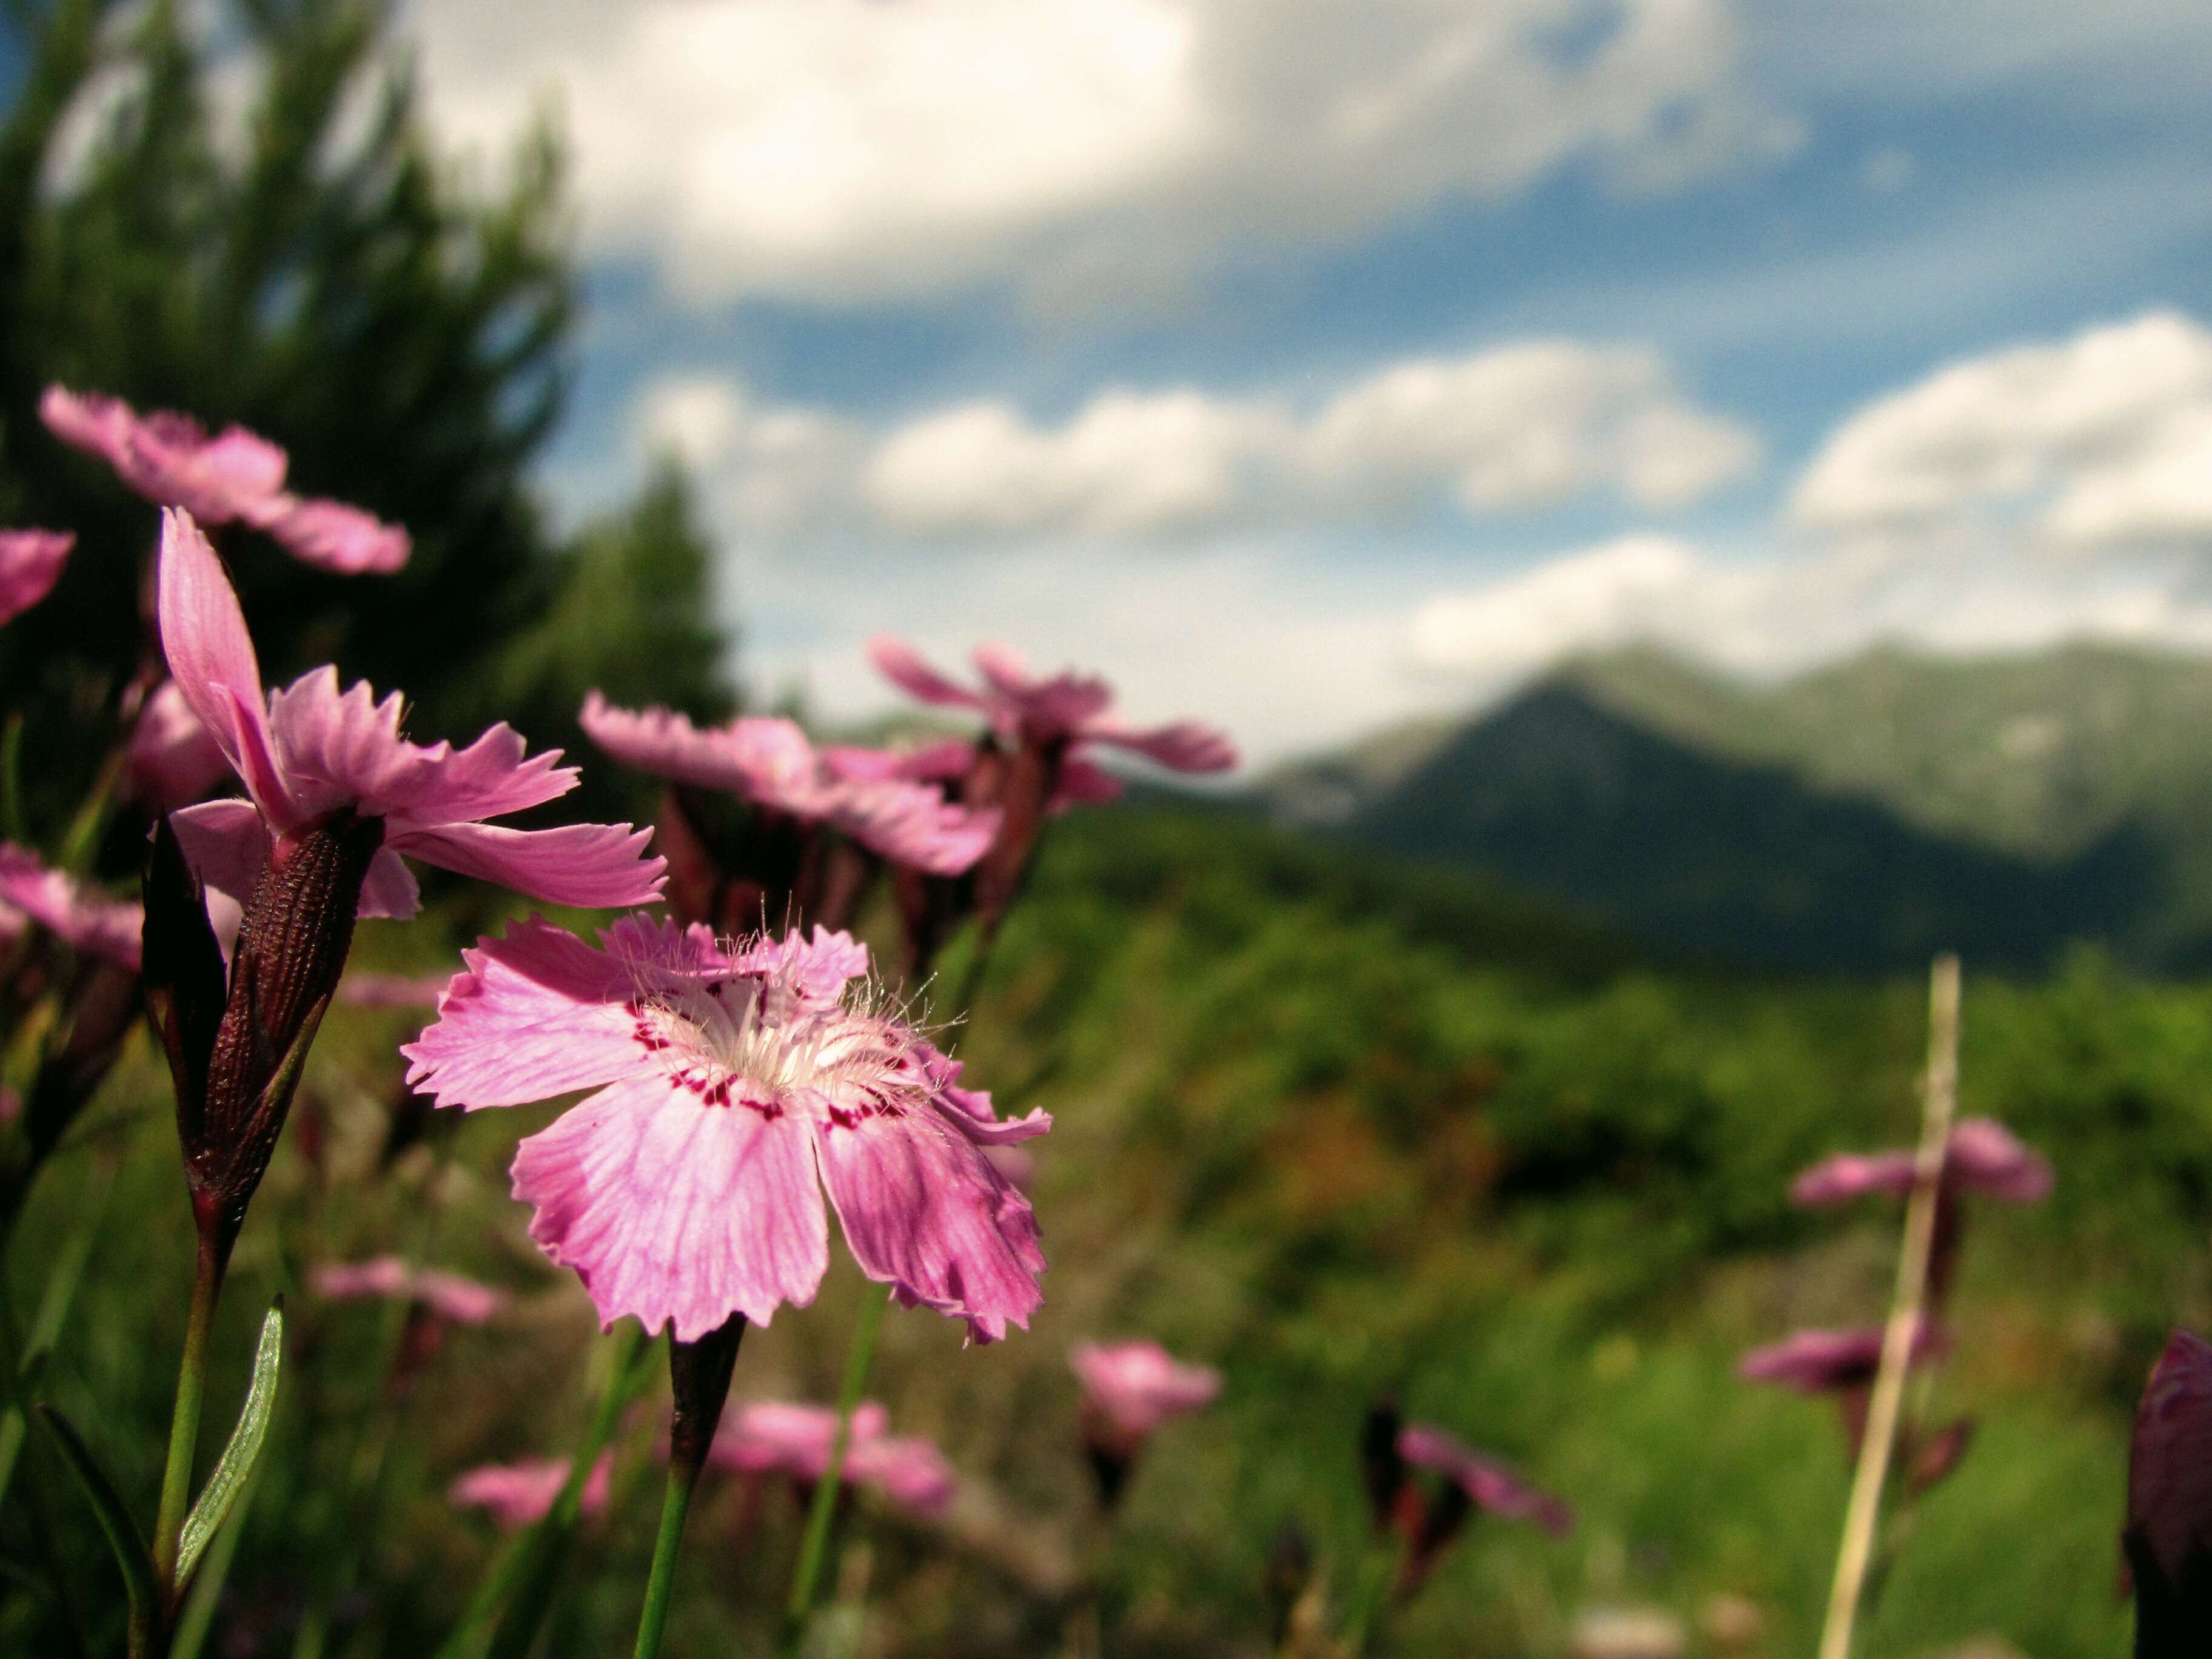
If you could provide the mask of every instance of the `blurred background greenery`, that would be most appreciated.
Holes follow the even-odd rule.
[[[1932,1655],[1987,1634],[2036,1659],[2089,1659],[2126,1645],[2115,1544],[2131,1405],[2170,1324],[2212,1322],[2212,1000],[2186,974],[2202,963],[2198,695],[2090,661],[2081,684],[2136,688],[2164,724],[2120,712],[2075,750],[2112,763],[2033,799],[1974,795],[1918,708],[2001,725],[2033,705],[2082,706],[2078,686],[1917,685],[1893,662],[1765,706],[1642,658],[1579,665],[1484,721],[1282,772],[1231,803],[1155,796],[1059,823],[959,1046],[1004,1110],[1052,1109],[1035,1189],[1053,1266],[1036,1329],[979,1352],[927,1314],[894,1315],[875,1385],[898,1431],[936,1437],[968,1486],[942,1528],[871,1510],[852,1528],[838,1582],[866,1654],[1017,1656],[1054,1648],[1054,1587],[1078,1561],[1105,1560],[1129,1656],[1265,1652],[1264,1558],[1285,1522],[1303,1527],[1340,1594],[1363,1547],[1356,1428],[1380,1395],[1520,1462],[1580,1512],[1568,1540],[1480,1518],[1389,1638],[1402,1655],[1559,1655],[1592,1609],[1654,1609],[1680,1620],[1683,1652],[1806,1653],[1825,1597],[1848,1474],[1832,1411],[1736,1380],[1741,1351],[1798,1326],[1872,1320],[1892,1273],[1893,1214],[1805,1217],[1784,1201],[1791,1174],[1823,1153],[1911,1139],[1928,950],[1969,947],[1962,1109],[2001,1115],[2058,1167],[2049,1205],[1976,1213],[1941,1405],[1981,1422],[1963,1469],[1929,1498],[1866,1626],[1865,1652]],[[0,641],[0,702],[26,712],[34,832],[55,833],[112,739],[97,712],[137,649],[136,582],[153,514],[38,425],[34,401],[50,380],[249,425],[289,447],[295,479],[408,526],[417,550],[398,578],[336,580],[272,556],[235,562],[272,678],[324,659],[414,697],[413,734],[465,736],[495,718],[569,748],[583,690],[718,715],[736,701],[684,477],[666,470],[625,511],[561,538],[532,499],[530,467],[556,421],[578,309],[556,139],[525,134],[516,184],[489,195],[428,144],[377,5],[256,0],[234,9],[271,64],[240,154],[214,141],[209,71],[171,5],[133,13],[128,86],[67,169],[55,157],[110,8],[64,0],[15,11],[22,71],[0,130],[0,515],[77,529],[82,546],[49,605]],[[562,1451],[579,1434],[592,1384],[589,1305],[528,1243],[503,1170],[542,1110],[444,1123],[388,1169],[379,1158],[409,1017],[354,1010],[335,1021],[239,1254],[214,1398],[235,1399],[258,1306],[281,1289],[295,1307],[294,1364],[210,1652],[425,1653],[465,1601],[496,1539],[443,1495],[467,1466]],[[155,1486],[184,1310],[191,1237],[156,1062],[143,1039],[40,1189],[5,1267],[21,1307],[115,1166],[86,1282],[46,1383],[141,1498]],[[1227,1373],[1217,1407],[1164,1432],[1109,1538],[1091,1522],[1065,1349],[1079,1338],[1138,1334]],[[120,1620],[97,1534],[37,1452],[0,1516],[0,1650],[107,1651]],[[511,1313],[453,1338],[404,1401],[386,1395],[388,1321],[305,1290],[312,1266],[397,1249],[515,1291]],[[760,1651],[795,1543],[796,1512],[772,1503],[744,1521],[723,1491],[697,1520],[669,1651]],[[658,1498],[650,1420],[625,1431],[613,1511],[594,1528],[544,1650],[600,1656],[627,1641]],[[862,1287],[843,1263],[818,1303],[748,1340],[738,1395],[828,1397]],[[502,913],[483,891],[445,889],[422,922],[363,928],[359,964],[428,972]],[[618,773],[589,766],[580,813],[636,813]],[[1758,1615],[1731,1632],[1713,1614],[1732,1598]]]

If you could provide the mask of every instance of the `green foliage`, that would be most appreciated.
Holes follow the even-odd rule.
[[[33,626],[13,629],[0,667],[0,702],[33,712],[25,764],[44,821],[66,813],[107,747],[114,692],[141,660],[140,582],[156,518],[99,464],[53,440],[34,412],[50,380],[253,428],[288,448],[295,488],[358,503],[411,532],[415,556],[396,576],[334,577],[300,565],[252,532],[220,534],[272,684],[323,661],[411,698],[417,735],[465,737],[503,717],[543,742],[568,732],[584,663],[644,696],[719,702],[703,556],[677,481],[663,477],[631,514],[556,559],[526,475],[561,406],[575,287],[558,142],[544,125],[520,137],[495,186],[434,152],[407,60],[388,44],[383,0],[242,0],[217,9],[55,0],[9,8],[22,76],[0,127],[0,521],[77,530],[80,547]],[[501,650],[519,639],[514,665],[492,672]]]
[[[900,1431],[936,1437],[997,1526],[936,1531],[872,1508],[860,1519],[873,1652],[1005,1659],[1054,1650],[1059,1615],[1018,1563],[1085,1547],[1088,1497],[1065,1349],[1080,1338],[1148,1334],[1228,1374],[1218,1406],[1162,1433],[1106,1546],[1126,1653],[1260,1656],[1263,1553],[1285,1517],[1311,1531],[1341,1599],[1362,1544],[1356,1425],[1379,1393],[1522,1464],[1580,1511],[1570,1540],[1480,1520],[1387,1634],[1388,1654],[1503,1659],[1561,1652],[1573,1614],[1593,1605],[1658,1605],[1693,1621],[1713,1595],[1748,1596],[1767,1621],[1767,1652],[1810,1651],[1840,1522],[1848,1468],[1830,1408],[1737,1379],[1738,1354],[1796,1326],[1867,1322],[1884,1305],[1896,1235],[1887,1206],[1808,1217],[1785,1201],[1790,1176],[1826,1152],[1909,1141],[1924,1031],[1920,976],[1856,985],[1662,971],[1463,882],[1408,877],[1243,820],[1131,810],[1060,820],[958,1048],[1006,1111],[1053,1110],[1034,1189],[1052,1267],[1034,1329],[963,1352],[957,1324],[920,1311],[890,1315],[872,1388]],[[2130,1413],[2168,1323],[2212,1323],[2212,994],[2140,981],[2086,954],[2044,982],[1968,981],[1961,1109],[2001,1115],[2059,1168],[2047,1206],[1975,1209],[1939,1413],[1978,1415],[1982,1436],[1957,1475],[1928,1500],[1869,1626],[1869,1652],[1925,1653],[1994,1632],[2040,1659],[2100,1659],[2124,1646],[2112,1566]],[[295,1296],[289,1376],[217,1624],[286,1650],[305,1600],[330,1615],[328,1652],[428,1652],[453,1631],[500,1540],[442,1494],[473,1463],[563,1452],[585,1439],[606,1346],[574,1279],[543,1266],[507,1194],[507,1163],[546,1109],[470,1114],[385,1173],[376,1164],[405,1016],[335,1012],[237,1258],[212,1390],[239,1389],[255,1297],[297,1285],[312,1263],[394,1249],[509,1286],[520,1301],[493,1326],[462,1332],[395,1397],[386,1380],[398,1333],[372,1309]],[[48,1373],[55,1400],[97,1431],[126,1495],[150,1492],[190,1239],[168,1125],[150,1109],[130,1141],[120,1208],[144,1224],[109,1230]],[[765,1651],[799,1540],[800,1505],[711,1474],[701,1489],[670,1623],[669,1651]],[[636,1616],[659,1484],[651,1413],[619,1431],[611,1511],[579,1532],[541,1651],[562,1657],[619,1651]],[[747,1336],[737,1395],[831,1398],[865,1286],[841,1263],[819,1301]],[[362,966],[425,968],[451,956],[429,918],[403,929],[364,923]],[[0,1587],[0,1634],[43,1652],[58,1614]],[[75,1188],[50,1177],[10,1269],[39,1283],[50,1211]],[[59,1545],[82,1584],[110,1570],[90,1522],[71,1517]],[[106,1109],[160,1099],[150,1055],[112,1085]],[[28,1512],[10,1509],[0,1557],[36,1560]]]

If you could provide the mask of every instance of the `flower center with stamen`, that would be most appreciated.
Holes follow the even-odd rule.
[[[823,1002],[803,999],[788,979],[738,977],[717,981],[660,975],[630,1000],[638,1041],[660,1060],[672,1079],[709,1106],[746,1105],[773,1120],[795,1106],[811,1105],[846,1127],[860,1119],[900,1109],[903,1098],[927,1088],[915,1057],[887,1022],[840,1001]]]

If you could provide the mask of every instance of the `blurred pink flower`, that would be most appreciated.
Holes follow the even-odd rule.
[[[243,902],[270,857],[283,864],[293,837],[345,812],[383,820],[383,836],[362,892],[361,915],[405,917],[420,908],[419,893],[402,854],[552,902],[591,907],[641,905],[658,895],[665,861],[643,856],[650,832],[593,823],[526,831],[482,823],[552,800],[574,787],[575,769],[557,767],[558,750],[526,758],[522,738],[501,723],[465,749],[410,744],[399,735],[403,702],[397,693],[377,703],[363,683],[340,693],[335,668],[324,667],[264,697],[255,653],[235,597],[210,545],[186,513],[165,513],[157,578],[162,643],[181,696],[210,730],[252,799],[216,800],[177,812],[173,822],[188,858],[208,886]]]
[[[2212,1619],[2212,1347],[2189,1332],[2176,1330],[2154,1368],[2141,1399],[2131,1438],[2125,1522],[2122,1540],[2137,1604],[2136,1659],[2178,1659],[2201,1655]]]
[[[46,598],[56,583],[76,539],[72,533],[33,529],[0,531],[0,624],[11,620]]]
[[[1045,1133],[1051,1120],[1041,1112],[1005,1122],[945,1097],[947,1062],[910,1027],[871,1006],[866,948],[842,933],[758,939],[732,954],[703,929],[630,915],[602,932],[602,950],[536,919],[480,941],[441,1001],[438,1020],[401,1051],[413,1062],[408,1079],[445,1105],[484,1108],[527,1103],[585,1089],[599,1091],[520,1146],[513,1169],[514,1195],[536,1207],[531,1234],[554,1261],[577,1270],[606,1325],[626,1315],[692,1342],[738,1315],[765,1326],[779,1304],[810,1303],[827,1267],[825,1184],[856,1261],[902,1300],[966,1319],[975,1338],[994,1340],[1038,1306],[1043,1261],[1031,1206],[984,1158],[981,1148]]]
[[[412,1268],[398,1257],[387,1255],[358,1262],[325,1264],[315,1270],[312,1282],[318,1295],[331,1300],[374,1298],[410,1300],[453,1324],[479,1325],[489,1321],[507,1304],[507,1293],[457,1273],[440,1270]]]
[[[972,810],[947,801],[942,790],[916,781],[831,767],[794,722],[775,718],[742,717],[703,732],[681,714],[656,706],[638,713],[614,707],[594,690],[586,697],[580,718],[586,732],[610,756],[640,770],[675,781],[735,795],[757,807],[806,823],[830,824],[884,859],[937,875],[957,875],[970,867],[991,843],[1000,820],[996,810]]]
[[[512,1464],[481,1466],[461,1475],[449,1489],[449,1500],[459,1507],[483,1509],[503,1529],[517,1530],[532,1525],[549,1513],[568,1479],[573,1461],[568,1458],[526,1459]],[[580,1493],[582,1514],[596,1516],[605,1510],[611,1489],[611,1453],[602,1453],[586,1477]]]
[[[13,843],[0,844],[0,907],[29,917],[76,950],[136,971],[141,963],[143,911],[139,903],[108,900],[66,873],[46,867],[34,853]]]
[[[830,1407],[792,1402],[762,1401],[745,1404],[726,1417],[708,1453],[710,1462],[731,1471],[752,1474],[781,1474],[806,1486],[819,1482],[827,1470],[837,1425],[837,1413]],[[854,1413],[842,1477],[847,1485],[874,1485],[902,1506],[924,1513],[938,1513],[951,1500],[955,1484],[951,1470],[936,1447],[924,1438],[887,1435],[888,1416],[880,1404],[866,1401]]]
[[[2034,1203],[2048,1196],[2054,1182],[2050,1161],[2017,1140],[2000,1122],[1984,1117],[1960,1121],[1954,1128],[1947,1151],[1942,1182],[1948,1191],[1971,1190],[2012,1203]],[[1875,1193],[1902,1197],[1911,1190],[1916,1158],[1912,1151],[1894,1150],[1871,1154],[1839,1154],[1808,1169],[1793,1182],[1790,1198],[1800,1206],[1813,1207],[1832,1206]]]
[[[1155,1342],[1139,1340],[1110,1344],[1078,1343],[1070,1351],[1070,1362],[1085,1390],[1087,1406],[1100,1413],[1113,1428],[1131,1440],[1141,1440],[1170,1419],[1200,1410],[1217,1395],[1222,1384],[1221,1374],[1209,1367],[1179,1363]]]
[[[979,690],[964,687],[938,672],[907,642],[880,635],[869,641],[868,652],[878,670],[909,695],[927,704],[969,709],[981,714],[1002,739],[1069,750],[1085,744],[1103,744],[1137,753],[1170,770],[1188,773],[1224,772],[1237,764],[1237,750],[1225,734],[1197,721],[1180,721],[1150,728],[1133,728],[1108,715],[1114,693],[1103,678],[1067,672],[1050,676],[1033,674],[1013,648],[994,642],[976,647],[972,659],[984,683]]]
[[[172,811],[197,801],[228,774],[231,767],[214,734],[192,710],[174,680],[165,680],[143,703],[126,744],[125,759],[132,797],[158,811]]]
[[[454,977],[449,971],[420,976],[362,971],[348,974],[341,981],[337,994],[340,1000],[354,1006],[383,1009],[434,1008]]]
[[[142,416],[120,399],[92,393],[76,393],[58,385],[48,386],[40,402],[40,416],[58,438],[109,463],[127,486],[161,507],[180,508],[210,526],[242,522],[269,533],[302,562],[337,574],[386,574],[404,567],[411,550],[406,532],[341,502],[300,498],[283,490],[289,458],[282,448],[236,424],[211,437],[191,417],[167,411]]]
[[[1395,1446],[1404,1462],[1444,1474],[1480,1510],[1508,1518],[1530,1520],[1558,1536],[1572,1528],[1573,1513],[1564,1502],[1528,1483],[1507,1464],[1471,1449],[1443,1429],[1411,1423],[1401,1429]]]
[[[823,760],[834,774],[857,778],[899,778],[939,784],[951,793],[972,775],[979,757],[975,743],[953,737],[903,751],[844,746],[824,749]],[[1109,804],[1119,798],[1122,786],[1114,775],[1079,755],[1065,757],[1059,767],[1055,791],[1047,804],[1048,811],[1059,814],[1078,805]]]
[[[1837,1392],[1867,1387],[1878,1371],[1885,1331],[1878,1326],[1849,1330],[1808,1329],[1746,1354],[1739,1364],[1740,1374],[1749,1380],[1773,1383],[1807,1394]],[[1916,1367],[1939,1360],[1948,1346],[1948,1336],[1941,1328],[1923,1320],[1915,1332],[1908,1359]]]

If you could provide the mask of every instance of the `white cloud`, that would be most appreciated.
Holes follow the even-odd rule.
[[[1822,532],[1856,532],[2014,523],[2041,539],[2094,550],[2122,550],[2151,542],[2212,543],[2212,332],[2179,313],[2156,311],[2129,323],[2092,328],[2062,343],[2021,346],[1966,360],[1862,410],[1836,429],[1803,474],[1791,503],[1797,522]]]
[[[1738,29],[1729,0],[1309,0],[1287,15],[1278,0],[548,0],[520,30],[498,7],[422,0],[416,18],[435,112],[447,134],[493,150],[549,88],[565,103],[589,234],[598,246],[657,258],[679,289],[699,300],[756,294],[854,299],[926,293],[1012,275],[1036,284],[1075,280],[1096,291],[1160,279],[1163,258],[1199,269],[1243,241],[1340,241],[1441,198],[1502,198],[1583,157],[1632,185],[1657,188],[1787,146],[1795,129],[1753,104],[1737,82]]]
[[[1379,369],[1304,415],[1280,401],[1223,398],[1195,391],[1103,392],[1060,425],[1038,426],[1004,403],[981,401],[933,412],[872,437],[822,412],[769,407],[732,384],[691,376],[657,383],[643,396],[637,421],[650,442],[674,444],[700,471],[737,529],[788,535],[811,520],[907,537],[950,538],[1060,534],[1140,538],[1287,524],[1363,524],[1408,515],[1448,499],[1470,516],[1537,507],[1601,490],[1650,509],[1680,507],[1753,467],[1759,447],[1748,429],[1688,403],[1656,355],[1637,349],[1538,341],[1453,359],[1419,360]]]

